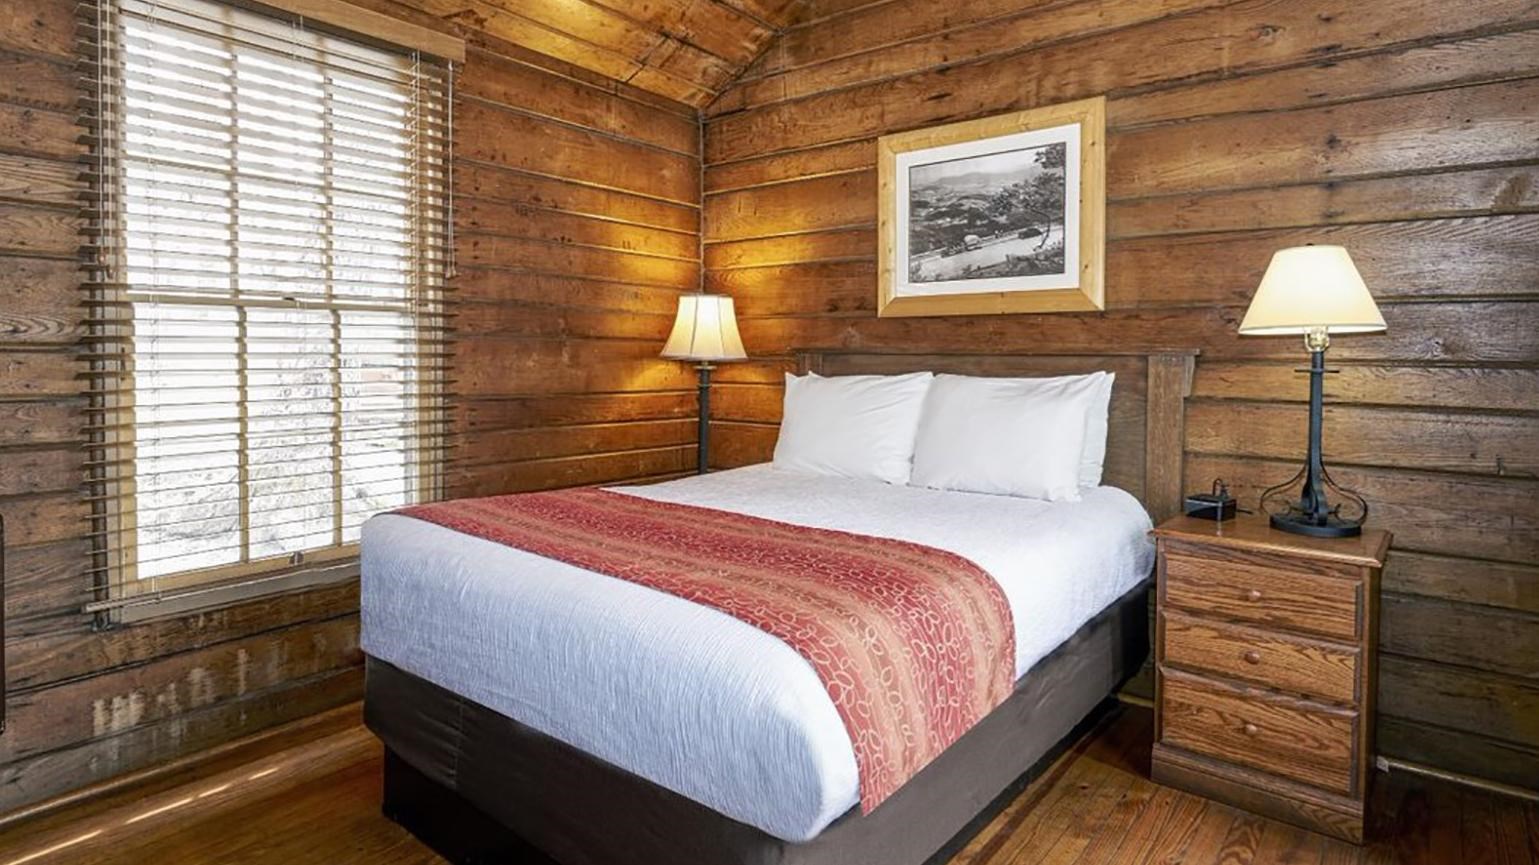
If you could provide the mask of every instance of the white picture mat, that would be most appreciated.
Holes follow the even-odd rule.
[[[1080,212],[1081,130],[1078,122],[1059,126],[1004,135],[955,144],[904,152],[895,155],[895,208],[896,228],[893,296],[930,296],[1074,288],[1080,285]],[[936,281],[917,283],[909,281],[910,171],[916,166],[1036,148],[1061,142],[1066,145],[1064,172],[1065,187],[1064,216],[1064,272],[1059,274]]]

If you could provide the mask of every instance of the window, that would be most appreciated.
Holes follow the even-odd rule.
[[[96,250],[89,265],[92,487],[100,582],[115,598],[344,561],[355,553],[361,524],[375,513],[437,496],[443,415],[444,297],[449,242],[446,167],[449,71],[431,58],[381,48],[243,8],[202,0],[99,0],[93,10],[99,95],[93,114],[97,196],[90,213]]]

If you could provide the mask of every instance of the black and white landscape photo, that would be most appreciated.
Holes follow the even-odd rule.
[[[917,283],[1065,274],[1066,142],[1055,142],[1038,146],[916,165],[909,169],[908,198],[909,282]]]
[[[877,309],[880,316],[966,315],[1072,311],[1104,309],[1105,99],[1095,98],[895,133],[878,139],[878,250]]]

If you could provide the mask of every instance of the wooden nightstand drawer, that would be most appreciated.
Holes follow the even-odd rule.
[[[1161,742],[1199,754],[1262,771],[1344,795],[1355,793],[1354,774],[1358,713],[1351,710],[1326,710],[1283,697],[1250,693],[1174,671],[1162,670]]]
[[[1359,699],[1358,691],[1360,651],[1353,647],[1340,646],[1274,632],[1219,623],[1174,612],[1164,612],[1163,619],[1161,657],[1170,664],[1191,670],[1209,672],[1319,699],[1354,705]]]
[[[1353,579],[1272,568],[1225,560],[1170,554],[1164,558],[1164,602],[1190,611],[1335,638],[1346,642],[1359,639],[1360,584]]]

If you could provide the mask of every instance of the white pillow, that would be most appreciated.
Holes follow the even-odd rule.
[[[1079,484],[1081,488],[1093,488],[1101,485],[1106,452],[1109,421],[1109,405],[1116,373],[1108,372],[1098,372],[1084,376],[1075,376],[1066,378],[1087,378],[1095,380],[1098,386],[1097,391],[1087,408],[1087,421],[1084,447],[1081,457],[1079,471]]]
[[[911,472],[915,438],[926,393],[934,376],[928,372],[891,376],[787,376],[782,421],[772,463],[778,468],[830,475],[881,480],[893,484],[907,484]]]
[[[1087,430],[1103,389],[1104,372],[1091,375],[1048,379],[1008,379],[943,375],[937,376],[928,393],[916,441],[912,485],[1062,501],[1078,501]]]
[[[1041,387],[1055,388],[1066,383],[1088,388],[1094,382],[1095,394],[1087,403],[1087,419],[1084,445],[1079,462],[1079,487],[1094,488],[1100,485],[1103,477],[1109,422],[1109,405],[1116,374],[1105,370],[1092,373],[1078,375],[1036,378],[996,378],[948,376],[954,378],[972,378],[1030,389]]]

